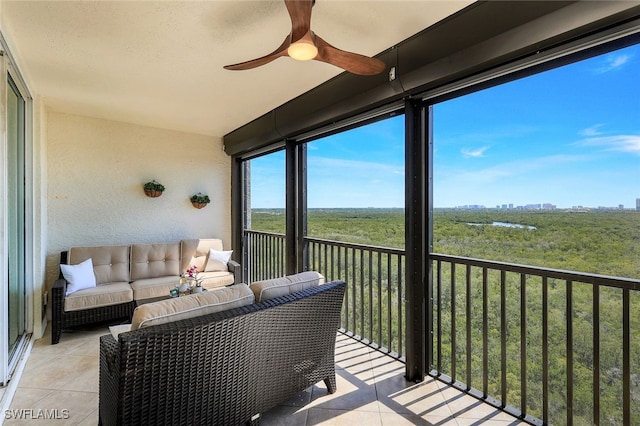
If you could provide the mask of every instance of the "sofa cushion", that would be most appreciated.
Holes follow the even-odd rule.
[[[237,284],[232,286],[191,295],[145,304],[137,307],[133,314],[131,330],[157,325],[222,311],[251,304],[254,302],[254,295],[246,284]]]
[[[96,247],[75,247],[68,249],[67,264],[78,264],[90,258],[91,257],[97,285],[115,282],[126,282],[130,281],[129,266],[129,246],[98,246]]]
[[[125,282],[119,283],[111,283],[77,291],[65,297],[64,302],[64,311],[74,311],[113,305],[130,302],[133,302],[133,293],[129,283]]]
[[[213,249],[210,249],[206,258],[204,270],[205,272],[216,271],[228,271],[228,262],[230,259],[233,251],[221,251]]]
[[[206,262],[210,248],[221,252],[223,249],[223,243],[221,239],[209,238],[211,239],[189,239],[181,241],[181,249],[182,253],[181,264],[181,270],[184,271],[194,264],[197,267],[198,271],[204,271]]]
[[[67,282],[66,291],[66,296],[79,290],[96,287],[96,280],[93,268],[92,259],[90,258],[76,265],[69,265],[61,264],[60,266],[62,274]]]
[[[222,287],[230,285],[234,283],[234,277],[233,273],[229,272],[217,271],[212,271],[210,272],[201,272],[197,275],[202,281],[202,286],[206,289],[213,289],[218,287]]]
[[[133,296],[134,300],[138,301],[150,298],[166,297],[170,297],[170,290],[179,285],[179,276],[169,276],[167,277],[163,277],[140,279],[132,282],[131,287],[133,291]]]
[[[150,244],[133,244],[131,247],[131,280],[134,281],[142,279],[170,276],[178,277],[180,273],[180,243],[174,243]]]
[[[256,302],[259,302],[286,295],[312,287],[324,283],[324,276],[315,271],[308,271],[279,278],[253,282],[250,287],[255,296]]]

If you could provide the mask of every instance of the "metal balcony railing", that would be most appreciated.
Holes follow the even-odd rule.
[[[245,249],[243,255],[243,266],[245,268],[245,276],[248,283],[261,280],[269,279],[286,275],[286,241],[285,234],[281,234],[249,230],[244,230],[244,241]]]
[[[433,361],[434,375],[486,401],[534,424],[640,424],[640,321],[640,280],[574,272],[437,254],[432,254],[433,292],[432,307],[434,316],[433,335]],[[633,311],[636,322],[631,321]]]
[[[308,252],[308,268],[322,273],[328,281],[342,280],[348,283],[342,313],[342,327],[347,333],[368,344],[396,358],[402,358],[405,345],[404,310],[404,250],[369,246],[357,244],[332,241],[307,237],[305,240]]]
[[[640,280],[574,272],[431,253],[429,257],[431,282],[429,306],[434,324],[427,324],[427,344],[433,376],[533,424],[640,424]],[[308,237],[304,239],[307,269],[320,271],[329,280],[345,280],[348,285],[343,307],[342,326],[344,332],[402,361],[405,347],[405,254],[403,250],[332,241]],[[250,281],[285,275],[285,235],[246,230],[245,237]]]

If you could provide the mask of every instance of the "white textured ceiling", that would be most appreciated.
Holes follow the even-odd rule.
[[[222,66],[263,56],[278,47],[290,30],[290,20],[283,1],[11,1],[1,0],[2,32],[8,41],[33,94],[43,98],[47,106],[59,111],[220,137],[339,74],[341,69],[317,61],[297,62],[285,57],[253,70],[241,71],[225,71]],[[373,56],[468,5],[472,1],[363,1],[317,0],[312,13],[312,29],[331,44],[342,49]]]

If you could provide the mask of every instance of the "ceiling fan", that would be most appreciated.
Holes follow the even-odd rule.
[[[378,59],[342,50],[331,45],[313,32],[310,27],[311,13],[315,0],[284,0],[292,22],[292,28],[290,33],[276,50],[265,56],[236,64],[224,66],[227,70],[247,70],[266,64],[282,56],[288,56],[294,59],[303,61],[310,60],[315,60],[331,64],[352,73],[362,75],[374,75],[383,71],[386,66],[384,62]]]

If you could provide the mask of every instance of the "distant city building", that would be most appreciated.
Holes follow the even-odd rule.
[[[554,210],[558,209],[557,205],[551,203],[519,205],[515,207],[513,203],[505,204],[496,204],[495,209],[498,210]],[[564,211],[586,212],[592,209],[605,210],[624,210],[624,204],[619,204],[616,206],[593,206],[589,207],[581,205],[575,205],[570,208],[563,208]],[[456,209],[475,210],[482,210],[488,208],[484,205],[471,204],[473,205],[460,205],[455,207]],[[640,212],[640,198],[636,198],[636,210]],[[489,207],[489,209],[493,209],[494,207]]]
[[[636,211],[640,211],[640,198],[637,198],[636,201]]]

